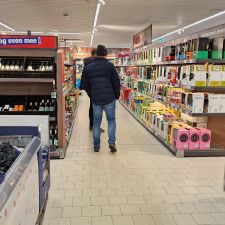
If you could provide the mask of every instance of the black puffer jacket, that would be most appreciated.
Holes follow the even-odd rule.
[[[84,71],[83,69],[82,73],[80,85],[79,89],[82,90],[86,90],[85,83],[85,78]],[[83,59],[84,67],[88,65],[94,61],[94,57],[87,57],[89,58],[85,58]]]
[[[85,83],[86,90],[91,99],[94,104],[99,105],[105,105],[111,103],[114,99],[119,99],[120,93],[120,80],[117,72],[113,64],[109,62],[108,61],[107,59],[103,58],[95,58],[93,62],[85,67],[84,71],[85,79],[86,85]]]

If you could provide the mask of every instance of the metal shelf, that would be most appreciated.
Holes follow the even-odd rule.
[[[217,87],[209,86],[200,86],[202,87],[198,86],[200,87],[195,86],[191,86],[189,87],[183,87],[184,89],[194,91],[225,91],[225,87],[220,87],[222,86]]]
[[[172,153],[177,157],[179,158],[186,157],[212,157],[225,156],[225,149],[213,148],[206,150],[178,150],[173,146],[165,142],[161,137],[157,135],[140,120],[125,104],[121,101],[120,100],[121,105],[140,123],[148,132],[152,135],[162,144]]]
[[[53,80],[54,76],[54,71],[0,71],[0,78],[52,78]]]
[[[1,82],[10,83],[16,83],[14,82],[19,83],[53,83],[54,81],[54,79],[52,78],[0,78],[0,84]]]
[[[203,64],[207,63],[214,64],[225,64],[225,59],[195,59],[191,60],[178,60],[168,61],[154,62],[149,64],[137,65],[118,65],[114,67],[139,67],[152,66],[169,65],[177,65],[194,64]]]
[[[69,135],[67,141],[65,148],[58,148],[54,151],[50,151],[50,158],[53,159],[64,159],[66,154],[67,149],[69,142],[72,132],[75,122],[75,118],[76,118],[77,111],[79,104],[79,98],[77,101],[77,104],[75,108],[73,121]]]

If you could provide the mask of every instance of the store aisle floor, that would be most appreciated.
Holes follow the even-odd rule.
[[[118,152],[114,155],[109,152],[106,133],[102,134],[102,144],[100,153],[93,153],[92,134],[88,128],[88,112],[89,102],[87,96],[82,96],[81,98],[75,125],[65,160],[51,160],[51,188],[44,221],[44,225],[168,225],[222,224],[225,224],[225,195],[223,191],[224,158],[176,158],[172,155],[134,119],[128,113],[118,102],[117,121],[118,126],[117,141]],[[105,119],[102,127],[106,129]]]

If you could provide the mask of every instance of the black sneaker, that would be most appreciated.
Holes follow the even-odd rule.
[[[94,147],[94,152],[99,152],[100,148],[101,147],[95,146]]]
[[[116,148],[115,144],[110,144],[109,146],[111,153],[113,153],[117,152],[117,148]]]

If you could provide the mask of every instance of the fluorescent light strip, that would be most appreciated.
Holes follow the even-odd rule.
[[[35,32],[31,31],[32,34],[54,34],[69,35],[73,35],[78,34],[76,35],[80,35],[83,33],[71,33],[57,32]],[[11,33],[20,33],[25,34],[28,32],[26,31],[18,31],[12,30],[14,31],[0,31],[0,32]]]
[[[199,24],[214,18],[222,15],[225,14],[225,10],[221,12],[206,18],[193,23],[189,25],[183,27],[179,29],[166,34],[152,40],[154,42],[160,39],[176,33],[182,31],[191,27]]]
[[[93,28],[91,36],[91,41],[90,46],[92,47],[94,35],[94,33],[96,29],[97,22],[100,10],[101,6],[101,4],[98,0],[95,16],[94,21]]]
[[[99,2],[97,5],[95,17],[93,27],[93,29],[95,29],[97,22],[100,10],[101,5]]]
[[[90,44],[91,48],[93,44],[93,40],[94,36],[92,35],[91,35],[91,42]]]
[[[1,22],[0,21],[0,25],[1,25],[8,29],[12,31],[16,31],[14,29]]]

